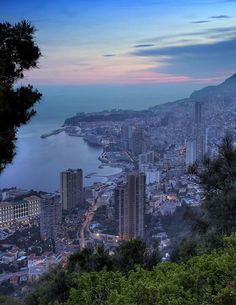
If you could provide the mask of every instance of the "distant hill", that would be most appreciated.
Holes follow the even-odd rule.
[[[173,110],[173,108],[181,106],[187,106],[187,104],[198,101],[200,101],[203,103],[222,101],[229,100],[227,101],[235,100],[236,96],[236,74],[233,74],[232,76],[227,79],[222,83],[218,85],[212,86],[208,86],[202,89],[195,91],[191,94],[189,98],[187,98],[173,102],[168,103],[159,105],[149,108],[149,109],[153,111],[166,110]]]
[[[78,125],[83,122],[110,122],[108,121],[116,122],[120,121],[118,122],[124,121],[128,119],[136,118],[151,117],[149,116],[153,113],[149,110],[140,111],[128,110],[120,110],[116,111],[114,110],[112,111],[107,111],[92,113],[84,114],[86,113],[80,113],[72,117],[65,120],[64,125]]]
[[[218,85],[212,86],[208,86],[200,90],[194,91],[190,96],[190,97],[172,102],[161,104],[151,107],[146,110],[139,111],[129,110],[117,110],[107,111],[92,113],[84,114],[86,113],[79,113],[72,117],[65,120],[64,125],[74,125],[76,126],[83,122],[96,122],[107,121],[120,122],[124,121],[128,119],[137,118],[148,118],[156,113],[162,113],[164,116],[172,113],[172,116],[179,117],[184,116],[189,114],[191,110],[190,104],[199,101],[206,105],[209,111],[211,107],[211,103],[218,104],[225,108],[225,106],[230,106],[230,104],[236,105],[236,73],[231,76],[222,83]]]
[[[214,86],[209,86],[197,91],[195,91],[191,94],[190,99],[208,98],[213,96],[216,95],[227,96],[236,94],[236,74],[233,74],[232,76],[227,79],[222,83],[218,85]]]

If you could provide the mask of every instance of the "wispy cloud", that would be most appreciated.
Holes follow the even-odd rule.
[[[189,77],[209,76],[215,73],[221,73],[228,70],[229,71],[236,70],[235,56],[236,50],[236,37],[231,39],[223,41],[211,43],[203,43],[187,45],[166,47],[150,49],[144,49],[136,50],[131,54],[139,56],[150,58],[150,62],[155,61],[159,63],[159,67],[154,67],[149,70],[161,73],[172,73],[175,75],[185,75]]]
[[[107,57],[115,57],[117,55],[115,54],[105,54],[102,56]]]
[[[229,38],[232,38],[232,36],[236,36],[236,26],[229,26],[227,27],[221,27],[204,29],[199,31],[182,32],[178,33],[172,34],[163,35],[155,37],[151,37],[139,41],[140,44],[145,42],[152,43],[160,43],[160,42],[164,43],[165,41],[169,41],[169,40],[173,42],[183,40],[183,38],[188,37],[186,38],[191,39],[196,37],[200,37],[203,39],[211,38],[211,35],[217,35],[218,39],[225,40]]]
[[[138,48],[142,48],[151,47],[155,46],[155,44],[138,44],[133,47]]]
[[[227,19],[232,17],[228,15],[215,15],[208,18],[215,19]]]
[[[212,21],[210,20],[197,20],[195,21],[190,22],[193,24],[199,24],[208,23]]]
[[[214,55],[215,53],[219,54],[223,51],[227,50],[227,48],[231,47],[228,51],[229,52],[235,52],[235,50],[231,49],[236,47],[236,38],[233,39],[209,44],[210,43],[202,44],[198,44],[179,46],[174,46],[161,48],[157,48],[148,50],[147,49],[134,51],[132,54],[136,55],[147,56],[157,55],[168,56],[183,55],[181,54],[189,55],[195,53],[200,54],[198,53],[203,53],[207,51],[211,51],[214,50]]]

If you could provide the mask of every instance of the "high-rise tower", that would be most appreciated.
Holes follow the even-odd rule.
[[[194,107],[194,121],[196,125],[200,125],[202,122],[202,104],[199,102],[195,102]]]
[[[132,133],[132,151],[135,156],[139,155],[140,154],[144,151],[144,135],[143,128],[140,126],[135,126]]]
[[[196,148],[196,141],[194,140],[190,141],[187,141],[186,144],[186,164],[187,166],[192,165],[196,162],[197,158],[196,153],[197,149]]]
[[[59,196],[51,195],[44,195],[46,196],[42,196],[41,201],[40,223],[40,233],[42,238],[45,239],[50,238],[55,240],[57,228],[60,224],[62,219],[62,208]]]
[[[82,204],[83,204],[83,173],[82,169],[75,169],[77,170],[68,169],[67,171],[61,172],[60,176],[61,182],[61,200],[63,207],[63,209],[68,210],[70,210]]]
[[[127,183],[122,185],[118,186],[116,190],[116,203],[119,207],[119,233],[122,240],[127,240],[144,237],[144,220],[145,198],[145,174],[137,172],[133,172],[128,175],[127,179]]]
[[[201,162],[207,152],[207,131],[203,122],[202,117],[202,103],[198,102],[197,101],[194,105],[194,136],[194,140],[196,144],[196,160]]]

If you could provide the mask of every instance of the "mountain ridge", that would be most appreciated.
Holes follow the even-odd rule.
[[[160,110],[164,110],[164,108],[169,108],[177,106],[180,106],[181,104],[192,103],[198,101],[205,102],[209,102],[213,100],[215,95],[216,98],[232,97],[232,95],[236,97],[236,72],[226,79],[221,83],[217,85],[212,85],[204,87],[201,89],[192,92],[189,97],[178,100],[171,102],[165,103],[147,108],[153,111]]]
[[[222,102],[230,104],[231,103],[235,103],[236,99],[236,73],[235,73],[221,83],[217,85],[213,85],[205,87],[199,90],[194,91],[189,97],[174,101],[153,106],[143,110],[139,111],[130,110],[110,111],[83,114],[79,113],[72,117],[68,118],[64,121],[64,126],[67,125],[77,126],[82,122],[86,122],[107,121],[111,120],[116,121],[124,121],[128,119],[136,118],[145,116],[146,117],[159,112],[163,114],[170,112],[174,112],[177,117],[179,111],[186,114],[189,110],[189,105],[190,105],[198,101],[204,104],[208,104]]]

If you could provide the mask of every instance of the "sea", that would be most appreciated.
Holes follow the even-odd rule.
[[[43,99],[36,107],[37,113],[27,125],[20,128],[17,135],[18,139],[16,143],[16,154],[12,164],[8,165],[0,177],[0,189],[13,187],[41,191],[53,192],[59,190],[60,181],[59,176],[60,172],[69,168],[75,169],[82,168],[84,174],[84,185],[87,186],[91,185],[95,182],[106,182],[107,176],[119,173],[122,169],[106,166],[99,168],[101,164],[98,158],[102,152],[101,148],[91,146],[82,140],[84,138],[68,136],[65,132],[43,139],[39,136],[43,134],[48,133],[62,126],[65,119],[74,115],[78,112],[89,112],[116,109],[128,109],[141,110],[167,101],[174,100],[174,96],[170,96],[164,93],[160,94],[159,86],[146,86],[142,88],[139,86],[106,86],[108,87],[96,86],[71,87],[65,86],[42,86],[38,88],[43,94]],[[180,90],[177,86],[175,98],[181,98],[191,91],[191,89]],[[92,173],[96,173],[87,178],[85,176]]]

